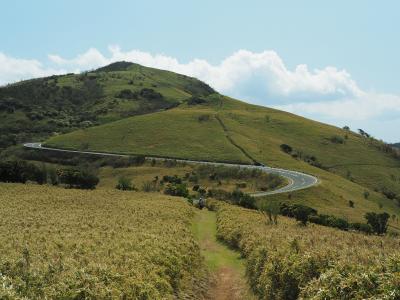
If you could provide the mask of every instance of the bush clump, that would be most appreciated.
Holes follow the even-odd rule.
[[[195,96],[192,97],[187,100],[188,105],[197,105],[207,103],[207,102],[208,101],[203,98]]]
[[[165,187],[164,192],[165,194],[173,196],[186,197],[188,197],[189,193],[189,191],[185,183],[170,183]]]
[[[133,100],[131,99],[138,99],[138,93],[133,91],[129,89],[123,89],[125,90],[121,90],[116,96],[117,98]]]
[[[118,179],[118,184],[117,182],[116,189],[117,189],[125,191],[132,191],[137,190],[133,184],[131,179],[124,176],[123,176]]]
[[[82,169],[68,168],[62,168],[57,170],[57,174],[60,183],[65,184],[71,188],[86,189],[95,189],[95,188],[99,181],[99,178],[93,173],[87,170]]]
[[[292,147],[286,144],[281,144],[280,147],[280,149],[284,152],[288,154],[292,153],[293,149]]]
[[[335,135],[335,136],[330,137],[329,140],[331,142],[335,144],[343,144],[345,143],[345,139],[340,136]]]

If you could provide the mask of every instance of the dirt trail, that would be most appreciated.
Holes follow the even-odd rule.
[[[217,240],[216,235],[216,214],[206,209],[197,212],[196,221],[194,225],[194,230],[199,242],[202,254],[205,258],[206,263],[213,277],[213,283],[209,291],[210,299],[217,300],[235,300],[256,299],[250,291],[245,278],[245,270],[244,263],[238,252],[231,249]]]

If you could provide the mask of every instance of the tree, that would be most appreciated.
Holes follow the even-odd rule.
[[[41,184],[42,182],[42,177],[41,170],[35,165],[26,161],[20,160],[11,160],[0,162],[0,181],[5,182],[13,182],[24,183],[29,180],[36,181],[38,178]]]
[[[362,129],[358,129],[360,135],[364,136],[362,137],[370,138],[370,134],[369,134],[363,130]]]
[[[365,214],[365,219],[367,220],[367,224],[371,226],[373,231],[378,234],[383,234],[387,232],[388,222],[390,216],[387,212],[381,213],[369,212]]]

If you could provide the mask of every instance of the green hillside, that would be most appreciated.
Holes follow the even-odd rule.
[[[214,161],[224,161],[248,163],[260,162],[267,165],[303,171],[318,176],[321,182],[317,187],[294,193],[289,200],[306,203],[324,212],[360,220],[367,211],[385,211],[398,215],[398,200],[400,193],[400,164],[399,153],[392,147],[366,136],[310,120],[288,113],[264,107],[249,104],[220,95],[199,80],[171,72],[144,67],[136,64],[120,62],[96,70],[79,74],[69,74],[25,81],[0,88],[0,115],[4,121],[0,126],[0,150],[23,142],[47,140],[47,145],[55,147],[150,155]],[[288,200],[288,195],[278,195],[275,199]],[[286,153],[281,148],[282,144],[288,145]],[[349,207],[349,201],[354,201],[354,207]]]
[[[125,118],[131,116],[143,114],[171,108],[194,96],[205,96],[214,92],[210,87],[196,79],[166,71],[146,68],[136,64],[124,62],[118,62],[97,70],[76,74],[71,74],[34,79],[0,87],[0,117],[2,121],[0,125],[0,150],[30,140],[42,140],[56,133],[64,133]]]
[[[157,156],[219,161],[250,163],[256,161],[272,166],[302,171],[318,176],[321,182],[317,187],[291,194],[291,200],[311,205],[322,212],[335,214],[355,220],[362,220],[366,211],[387,211],[395,215],[399,214],[398,202],[395,198],[400,194],[400,161],[398,153],[383,143],[350,131],[310,120],[288,113],[264,107],[249,104],[216,94],[199,97],[200,101],[184,102],[171,110],[127,118],[114,122],[52,137],[46,142],[47,146],[75,149],[84,149],[110,152],[153,155]],[[287,144],[293,149],[289,154],[281,150],[281,144]],[[289,195],[278,195],[276,199],[287,200]],[[354,201],[354,207],[349,206],[349,200]]]

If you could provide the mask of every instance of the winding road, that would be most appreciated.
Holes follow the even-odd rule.
[[[262,165],[258,166],[254,165],[248,165],[227,163],[211,162],[182,159],[172,159],[150,156],[146,156],[146,159],[165,160],[172,160],[192,164],[200,164],[231,167],[237,167],[251,169],[259,169],[267,173],[279,175],[286,178],[289,182],[287,185],[275,190],[263,192],[258,192],[251,194],[254,197],[259,197],[276,194],[291,192],[308,188],[318,184],[318,178],[311,175],[295,171],[276,168],[269,167]],[[61,149],[46,147],[39,143],[26,143],[22,145],[27,148],[42,150],[55,151],[73,153],[117,157],[128,157],[128,155],[122,154],[109,153],[89,151],[85,151]]]

